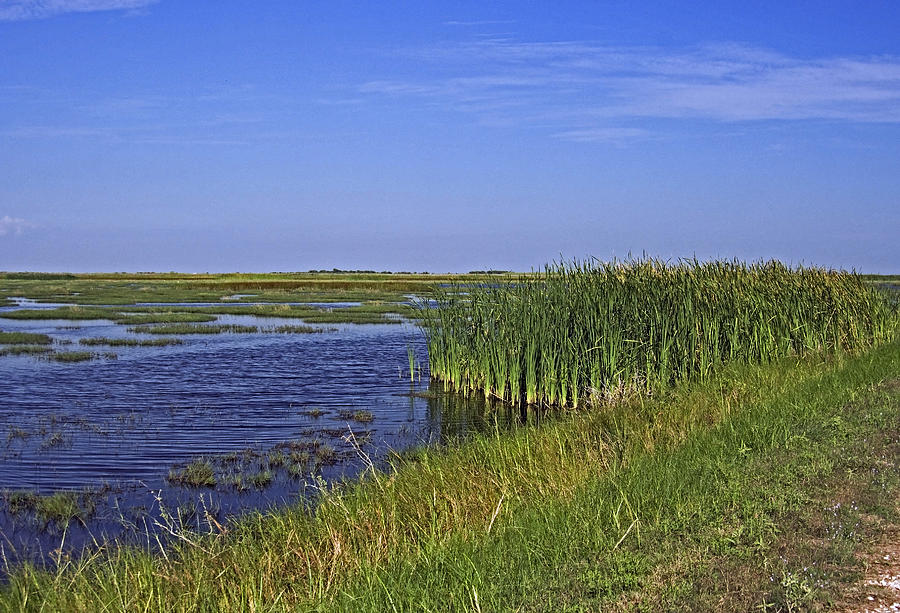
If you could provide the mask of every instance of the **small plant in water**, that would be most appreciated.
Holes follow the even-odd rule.
[[[284,465],[287,458],[284,452],[280,449],[274,449],[268,452],[267,458],[269,467],[279,467]]]
[[[0,349],[0,355],[38,355],[52,352],[52,347],[45,345],[13,345],[11,346]]]
[[[247,481],[254,487],[261,490],[271,484],[274,479],[272,471],[268,470],[264,470],[248,476]]]
[[[49,345],[53,340],[47,335],[34,333],[12,332],[0,332],[0,344],[16,344],[39,345]]]
[[[15,439],[26,439],[30,434],[29,432],[19,427],[15,426],[10,426],[7,435],[7,442],[10,442]]]
[[[86,512],[78,504],[78,496],[75,492],[67,491],[61,491],[47,495],[43,495],[30,491],[13,491],[2,494],[6,504],[7,512],[13,515],[20,515],[26,513],[33,513],[35,518],[47,524],[52,521],[60,525],[66,524],[73,519],[82,519]]]
[[[325,465],[332,464],[337,461],[337,455],[333,447],[327,444],[319,444],[315,451],[315,456],[317,463]]]
[[[375,418],[374,414],[370,411],[366,410],[340,410],[339,415],[342,419],[351,420],[362,423],[367,423],[372,422]],[[341,435],[346,432],[342,431],[334,434]]]
[[[217,482],[214,470],[210,460],[199,458],[194,460],[184,468],[180,470],[171,469],[167,477],[169,482],[185,487],[215,487]]]
[[[368,423],[374,421],[374,415],[372,412],[365,410],[356,410],[352,415],[352,420],[362,423]]]
[[[95,353],[87,352],[73,351],[71,352],[65,352],[51,353],[46,355],[46,359],[64,363],[73,363],[93,360],[97,357]]]
[[[48,449],[59,446],[66,442],[65,438],[61,432],[53,432],[42,442],[41,447],[43,449]]]

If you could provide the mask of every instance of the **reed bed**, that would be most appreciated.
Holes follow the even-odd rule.
[[[639,393],[650,393],[658,386],[689,379],[705,379],[719,364],[730,361],[764,363],[789,355],[803,355],[812,351],[859,350],[893,337],[898,309],[886,295],[866,285],[857,274],[810,267],[790,267],[775,261],[760,263],[683,261],[675,264],[650,259],[624,262],[549,265],[540,275],[436,289],[434,308],[424,310],[431,375],[450,389],[512,403],[574,406]]]

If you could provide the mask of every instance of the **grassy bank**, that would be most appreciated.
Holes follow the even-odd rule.
[[[420,451],[397,461],[393,474],[372,473],[360,484],[324,493],[314,515],[300,508],[250,516],[216,535],[181,534],[162,556],[125,548],[104,549],[78,560],[64,560],[58,573],[19,568],[0,592],[0,608],[11,610],[95,611],[100,610],[208,611],[569,610],[689,608],[745,610],[767,603],[788,607],[828,600],[842,579],[825,565],[809,575],[807,560],[783,554],[784,527],[795,525],[828,483],[849,471],[860,477],[851,487],[897,496],[897,458],[887,453],[896,442],[900,400],[896,384],[883,383],[900,376],[900,344],[892,343],[856,356],[789,358],[762,365],[727,366],[703,382],[682,385],[645,399],[567,417],[538,428],[479,438],[456,448]],[[845,565],[858,540],[843,514],[827,543],[829,563]],[[735,569],[744,580],[738,585],[720,580],[720,569]]]

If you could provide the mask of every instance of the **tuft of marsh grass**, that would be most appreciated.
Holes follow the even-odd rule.
[[[70,442],[61,432],[51,432],[42,442],[40,447],[44,450],[54,448]]]
[[[41,522],[46,523],[54,522],[58,525],[64,525],[73,520],[82,519],[89,513],[91,509],[83,509],[79,502],[79,496],[76,492],[68,491],[60,491],[44,495],[31,491],[3,491],[2,496],[8,513],[15,516],[30,513]]]
[[[68,351],[66,352],[56,352],[44,354],[41,357],[45,359],[63,363],[74,363],[88,361],[101,358],[100,354],[82,351]]]
[[[338,330],[335,328],[328,328],[299,325],[286,325],[282,326],[277,326],[263,330],[267,332],[282,334],[311,334],[329,332]]]
[[[542,274],[513,281],[458,286],[435,291],[436,308],[423,309],[432,377],[444,382],[447,388],[514,403],[571,406],[649,392],[677,381],[707,378],[714,369],[726,362],[766,363],[782,357],[825,351],[860,350],[891,339],[895,333],[897,311],[881,293],[867,286],[858,275],[815,268],[790,268],[776,261],[756,264],[687,261],[676,264],[649,260],[548,266]]]
[[[343,419],[351,420],[362,423],[368,423],[374,421],[375,417],[371,411],[365,410],[339,410],[339,416]]]
[[[0,348],[0,356],[7,355],[39,355],[54,351],[51,346],[45,345],[14,345],[9,347]]]
[[[274,473],[270,470],[264,470],[245,476],[248,484],[257,489],[263,489],[269,486],[274,481]]]
[[[214,467],[208,459],[202,458],[197,458],[180,470],[175,469],[171,469],[166,479],[171,483],[184,487],[198,488],[205,487],[215,487],[217,483]]]
[[[22,320],[54,320],[58,319],[67,320],[82,320],[115,319],[116,312],[108,309],[76,306],[70,307],[61,307],[50,309],[23,309],[4,312],[0,313],[0,318]]]
[[[52,343],[51,337],[45,334],[14,332],[0,332],[0,344],[16,344],[39,345],[47,345]]]
[[[82,338],[78,340],[80,344],[88,346],[111,346],[140,347],[153,347],[175,345],[179,345],[184,343],[183,339],[175,338],[141,339],[119,338],[95,337],[97,338]]]
[[[115,320],[117,324],[126,325],[141,325],[159,323],[170,323],[211,322],[218,318],[214,315],[210,315],[201,313],[183,312],[162,312],[160,313],[138,313],[118,314]]]
[[[255,326],[235,325],[201,325],[179,324],[163,324],[159,325],[137,326],[128,328],[128,332],[165,335],[193,334],[250,333],[259,332],[259,328]]]
[[[8,429],[7,436],[7,443],[17,439],[24,440],[28,438],[31,434],[30,432],[18,426],[10,425]]]

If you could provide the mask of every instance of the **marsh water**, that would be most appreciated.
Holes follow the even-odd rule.
[[[321,326],[328,331],[316,334],[256,333],[193,334],[180,336],[184,344],[158,347],[84,347],[77,342],[86,337],[144,338],[109,320],[0,320],[1,330],[40,333],[52,336],[54,349],[112,352],[116,355],[78,363],[60,363],[33,356],[0,356],[0,508],[0,554],[7,565],[27,559],[45,564],[61,551],[75,553],[109,539],[154,545],[182,527],[211,531],[247,511],[311,500],[324,484],[356,476],[370,461],[382,466],[389,452],[455,440],[477,430],[513,424],[520,418],[430,387],[424,331],[413,323]],[[36,507],[33,495],[46,496],[65,491],[78,507],[71,517],[57,517]],[[215,323],[251,325],[266,329],[302,321],[223,315]],[[199,461],[212,470],[214,484],[196,485],[178,477]],[[22,303],[0,311],[45,306]],[[413,352],[414,368],[410,378],[409,351]]]

